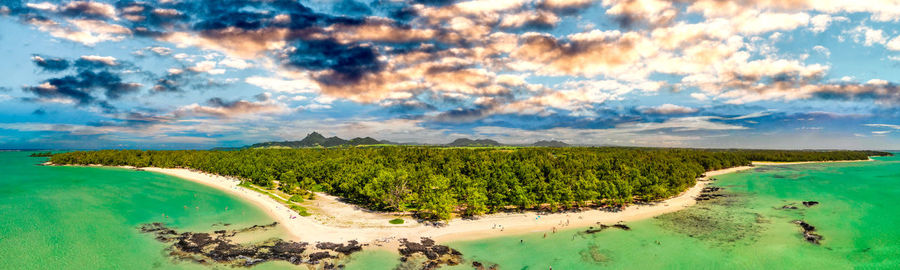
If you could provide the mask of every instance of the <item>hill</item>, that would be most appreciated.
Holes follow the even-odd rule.
[[[496,141],[488,139],[481,139],[473,140],[466,138],[461,138],[455,140],[445,146],[460,147],[473,147],[496,146],[501,146],[504,145]]]
[[[312,132],[300,141],[265,142],[251,145],[247,148],[294,148],[317,147],[353,146],[365,145],[388,144],[393,144],[387,141],[380,141],[371,137],[355,138],[348,140],[343,139],[336,136],[330,137],[326,137],[316,132]]]
[[[564,142],[555,140],[545,141],[547,140],[541,140],[532,144],[532,146],[541,147],[566,147],[570,146],[570,145]]]

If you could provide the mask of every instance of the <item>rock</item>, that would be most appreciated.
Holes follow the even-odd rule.
[[[267,225],[257,226],[236,230],[217,230],[215,234],[186,232],[179,234],[160,223],[153,223],[140,226],[140,231],[157,235],[156,239],[162,242],[173,242],[170,254],[179,258],[202,263],[210,261],[226,264],[233,266],[247,267],[273,260],[282,260],[296,265],[305,264],[318,268],[331,269],[343,267],[335,264],[331,261],[361,250],[362,246],[356,240],[341,244],[333,243],[317,243],[318,250],[310,250],[308,243],[288,241],[277,239],[268,240],[262,243],[248,244],[237,244],[230,239],[240,232],[272,228],[275,223]],[[319,267],[320,263],[325,265]]]
[[[802,228],[803,232],[802,232],[804,239],[808,242],[819,245],[820,241],[824,239],[824,237],[815,233],[816,227],[809,224],[804,221],[800,220],[796,220],[791,222],[798,225]]]
[[[432,239],[422,237],[419,243],[411,242],[406,239],[400,239],[401,246],[398,251],[401,255],[401,261],[406,262],[416,256],[423,256],[427,259],[422,264],[422,269],[434,269],[442,265],[458,265],[462,260],[462,254],[458,251],[443,245],[436,245]]]
[[[809,207],[814,206],[819,204],[819,202],[815,201],[803,201],[802,204],[807,207]]]
[[[798,207],[790,205],[784,205],[786,206],[782,206],[781,209],[798,209]]]

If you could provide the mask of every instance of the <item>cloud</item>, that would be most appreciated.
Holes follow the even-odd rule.
[[[474,128],[475,136],[492,138],[508,143],[529,143],[541,139],[551,139],[562,140],[574,144],[656,146],[682,147],[694,145],[704,138],[697,136],[696,132],[728,132],[745,130],[749,129],[742,126],[713,122],[717,117],[692,117],[672,118],[662,122],[651,122],[647,123],[629,122],[618,124],[610,128],[581,128],[561,127],[539,130],[530,130],[515,128],[492,126],[483,126]]]
[[[884,35],[883,30],[874,29],[867,26],[862,25],[846,32],[848,34],[852,37],[855,42],[864,44],[866,46],[872,46],[876,44],[886,45],[887,39]]]
[[[41,56],[35,54],[32,58],[32,62],[39,67],[46,71],[55,72],[65,70],[69,68],[70,64],[68,60],[62,58]]]
[[[220,98],[210,98],[205,105],[200,105],[195,103],[190,105],[184,106],[175,111],[175,115],[180,117],[189,115],[204,116],[210,116],[220,118],[227,118],[238,117],[246,115],[265,114],[279,114],[289,112],[284,106],[270,101],[260,102],[253,102],[244,100],[226,101]]]
[[[117,66],[120,64],[115,57],[108,56],[86,55],[81,57],[75,61],[73,66],[79,69],[94,69],[112,67]]]
[[[865,124],[862,126],[874,127],[887,128],[900,130],[900,125],[888,124]]]
[[[886,44],[886,48],[893,51],[900,51],[900,36],[893,38],[891,41]]]
[[[294,94],[299,93],[311,93],[318,92],[318,86],[315,82],[308,79],[290,79],[271,77],[252,76],[245,79],[245,82],[262,88],[267,90],[279,92],[292,93]]]
[[[37,26],[39,30],[47,32],[54,37],[61,38],[80,43],[88,46],[92,46],[99,42],[112,41],[120,41],[133,32],[127,28],[98,20],[86,19],[71,19],[67,20],[67,25],[61,24],[55,21],[40,17],[34,17],[27,20],[28,23]]]
[[[96,18],[101,19],[116,19],[116,10],[114,6],[104,3],[89,1],[74,1],[68,3],[60,9],[60,13],[67,16],[74,17]]]
[[[36,86],[23,86],[23,91],[36,95],[36,99],[25,99],[34,101],[68,103],[80,106],[93,105],[100,107],[107,111],[115,108],[107,101],[118,99],[126,95],[137,92],[143,85],[135,82],[126,82],[122,77],[122,72],[119,68],[123,65],[116,58],[107,56],[87,55],[79,57],[76,61],[59,58],[35,55],[32,59],[33,63],[42,69],[57,72],[73,69],[75,74],[45,80]],[[101,100],[93,93],[100,90],[107,100]]]
[[[680,114],[686,114],[693,113],[698,111],[698,109],[694,108],[676,105],[667,103],[659,106],[654,107],[650,107],[641,109],[642,112],[648,114],[659,114],[663,115]]]
[[[92,103],[97,100],[91,93],[97,89],[104,90],[105,96],[110,99],[117,99],[127,94],[135,92],[142,86],[137,83],[133,83],[123,82],[121,77],[108,71],[102,71],[96,72],[89,70],[85,70],[73,75],[49,79],[36,86],[27,86],[22,89],[25,91],[34,94],[44,101],[56,101],[71,102],[80,105],[87,105]]]
[[[831,51],[827,48],[823,46],[819,45],[817,45],[813,47],[813,50],[827,57],[830,57],[831,53]]]
[[[523,61],[526,66],[543,74],[554,75],[564,75],[591,76],[602,74],[613,74],[625,70],[640,59],[640,55],[637,49],[638,44],[641,40],[640,36],[635,33],[622,33],[618,31],[605,31],[595,30],[591,32],[571,35],[566,40],[561,40],[549,35],[530,33],[521,36],[519,47],[512,53],[512,57]]]
[[[644,24],[654,27],[671,23],[679,13],[672,5],[672,1],[656,0],[604,0],[603,5],[607,7],[606,13],[615,17],[616,21],[624,27],[629,28],[635,26],[635,24]]]

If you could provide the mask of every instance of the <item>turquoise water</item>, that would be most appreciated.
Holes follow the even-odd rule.
[[[629,224],[631,231],[609,230],[594,234],[584,234],[577,228],[542,237],[544,232],[448,244],[465,254],[466,263],[444,269],[471,269],[471,261],[499,265],[501,269],[615,269],[900,269],[900,207],[894,199],[900,197],[900,157],[887,157],[874,162],[770,166],[723,176],[715,183],[732,196],[659,217]],[[212,188],[160,174],[112,168],[56,167],[33,166],[44,158],[29,158],[25,152],[0,152],[0,264],[0,269],[207,269],[216,267],[173,261],[166,257],[166,245],[138,232],[137,226],[144,223],[162,221],[181,230],[208,231],[223,227],[213,224],[232,223],[232,227],[270,223],[272,219],[248,203]],[[394,269],[400,261],[395,253],[381,250],[354,254],[346,269]],[[817,232],[825,237],[820,246],[805,242],[793,220],[803,220],[817,227]],[[285,263],[268,263],[253,269],[297,268]],[[817,200],[821,205],[806,208],[800,201]],[[780,209],[785,205],[799,206],[796,210]],[[276,236],[282,233],[277,229],[266,236]]]
[[[27,157],[26,152],[0,152],[0,265],[0,269],[201,269],[209,267],[183,262],[173,262],[165,256],[166,245],[155,240],[151,235],[139,233],[137,228],[141,223],[164,222],[181,230],[208,231],[223,227],[215,224],[230,223],[235,227],[273,222],[265,213],[235,197],[202,185],[159,174],[114,168],[57,167],[35,166],[47,159]]]

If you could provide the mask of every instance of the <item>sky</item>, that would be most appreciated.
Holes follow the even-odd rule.
[[[488,138],[512,145],[550,139],[581,145],[728,148],[830,149],[900,149],[900,0],[473,0],[370,0],[302,1],[288,0],[36,1],[0,0],[0,149],[100,149],[105,148],[198,149],[239,146],[266,141],[300,140],[311,132],[346,138],[369,136],[398,142],[441,144],[460,138]]]

